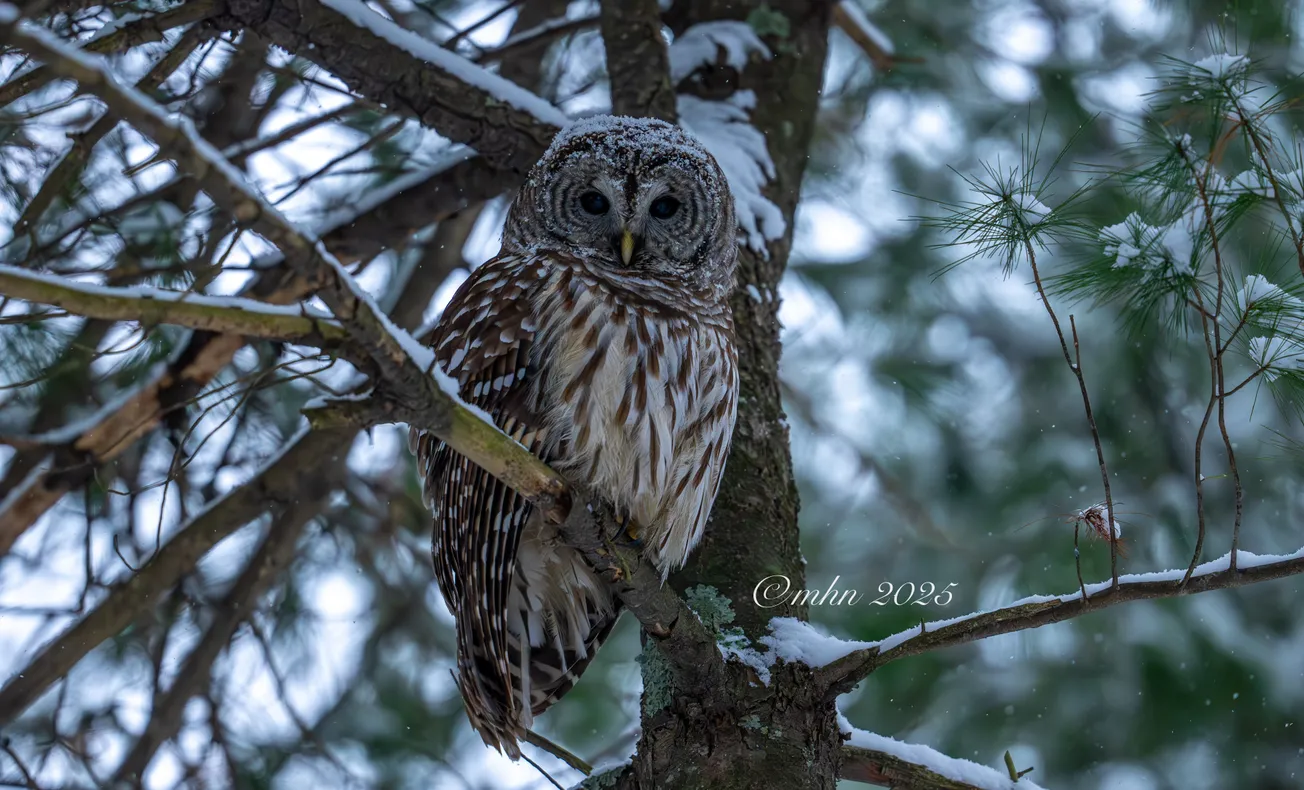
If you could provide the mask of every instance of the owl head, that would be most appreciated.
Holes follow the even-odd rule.
[[[648,277],[679,284],[710,299],[724,300],[732,287],[737,254],[737,232],[732,198],[726,178],[712,154],[683,130],[664,121],[626,117],[598,116],[577,121],[558,134],[543,157],[536,163],[509,211],[503,235],[504,250],[518,252],[557,251],[579,258],[596,271],[618,277]]]

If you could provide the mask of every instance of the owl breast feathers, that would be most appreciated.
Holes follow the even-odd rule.
[[[488,412],[499,427],[568,478],[586,485],[633,521],[651,560],[665,576],[683,564],[701,537],[725,467],[737,406],[738,373],[728,296],[732,287],[737,250],[732,200],[724,177],[712,156],[677,127],[657,121],[605,117],[578,122],[562,132],[532,171],[508,213],[500,254],[474,271],[452,298],[432,338],[437,361],[460,385],[463,398]],[[457,622],[459,685],[471,721],[487,743],[517,758],[517,742],[538,715],[572,687],[616,622],[620,607],[606,585],[523,498],[431,435],[411,431],[426,500],[436,516],[433,549],[437,582]]]

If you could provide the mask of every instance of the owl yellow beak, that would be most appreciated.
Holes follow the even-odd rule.
[[[627,229],[623,229],[620,243],[620,253],[624,264],[628,265],[632,257],[635,247],[635,240],[633,234]]]

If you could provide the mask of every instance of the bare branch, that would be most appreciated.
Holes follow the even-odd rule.
[[[533,53],[570,34],[599,25],[598,15],[587,16],[570,19],[564,17],[564,8],[562,14],[532,27],[514,33],[497,48],[483,52],[473,58],[475,62],[490,62],[515,58],[527,53]],[[527,4],[522,10],[522,16],[529,10],[533,8],[533,4]]]
[[[269,507],[290,506],[299,497],[324,497],[343,483],[327,472],[345,465],[322,464],[323,459],[332,459],[346,453],[354,434],[350,431],[305,431],[289,442],[289,446],[249,481],[215,501],[181,528],[139,571],[111,589],[107,597],[83,619],[74,624],[32,658],[27,665],[0,688],[0,728],[10,723],[95,647],[130,624],[142,611],[158,602],[212,547],[264,513]]]
[[[1056,597],[1036,596],[995,610],[971,614],[921,626],[853,651],[823,667],[818,674],[835,693],[843,693],[874,671],[892,661],[997,635],[1016,632],[1066,620],[1084,613],[1131,601],[1171,598],[1214,590],[1228,589],[1304,573],[1304,548],[1292,554],[1279,556],[1258,556],[1242,551],[1236,569],[1230,568],[1230,555],[1204,564],[1183,584],[1184,570],[1121,576],[1116,585],[1111,581],[1087,585],[1088,603],[1080,592]]]
[[[203,637],[178,670],[172,686],[164,693],[156,694],[148,724],[107,785],[115,787],[129,778],[139,783],[155,752],[164,742],[176,735],[182,723],[185,708],[190,698],[201,692],[211,677],[212,666],[241,623],[252,611],[254,603],[292,559],[297,539],[303,528],[321,510],[325,497],[313,499],[301,499],[275,518],[261,544],[218,607],[213,620]],[[336,470],[324,473],[339,480],[343,476]]]
[[[0,502],[0,556],[7,553],[18,537],[65,494],[86,482],[100,464],[114,459],[156,426],[163,417],[196,395],[216,377],[246,342],[242,335],[196,333],[157,375],[136,387],[133,392],[109,403],[94,419],[89,420],[51,450],[43,468],[34,468],[41,460],[29,462],[34,470]],[[285,271],[274,268],[262,271],[244,291],[272,304],[286,304],[310,293],[312,284],[300,278],[288,277]]]
[[[305,308],[275,306],[254,300],[235,297],[214,297],[186,292],[149,288],[124,289],[78,283],[58,276],[36,273],[0,264],[0,296],[60,307],[72,314],[107,320],[139,322],[146,325],[171,324],[195,329],[291,342],[325,348],[337,345],[347,336],[340,324],[326,316],[309,314]]]
[[[437,168],[423,178],[403,183],[384,200],[324,233],[321,240],[341,261],[350,262],[369,258],[394,245],[396,238],[402,238],[432,223],[441,221],[517,187],[523,179],[523,172],[497,168],[482,156],[474,156],[452,164],[446,168]],[[539,156],[545,151],[541,145],[535,152]]]
[[[668,48],[661,32],[662,24],[657,0],[604,0],[601,4],[600,27],[605,48],[607,69],[610,83],[613,114],[657,118],[673,123],[677,120],[675,91],[670,81]]]
[[[204,20],[217,12],[218,0],[191,0],[185,4],[161,13],[141,18],[114,28],[96,36],[82,46],[82,51],[103,54],[120,52],[150,42],[162,41],[166,31]],[[0,108],[48,84],[58,74],[44,66],[38,66],[15,77],[0,87]]]
[[[23,209],[14,227],[15,235],[22,235],[66,189],[82,170],[92,151],[102,138],[118,125],[118,120],[109,113],[103,113],[97,121],[84,131],[71,136],[71,146],[44,178],[38,191]],[[196,28],[190,28],[176,43],[146,74],[136,85],[146,92],[155,90],[199,45],[206,36]]]

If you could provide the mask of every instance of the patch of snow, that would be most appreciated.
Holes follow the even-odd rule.
[[[1249,62],[1247,56],[1223,53],[1208,56],[1194,63],[1193,68],[1197,73],[1192,73],[1192,81],[1198,83],[1211,78],[1217,80],[1241,74],[1248,70]]]
[[[699,68],[716,64],[720,49],[724,52],[725,64],[741,73],[751,54],[756,53],[767,60],[773,55],[749,24],[741,21],[715,21],[701,23],[691,27],[678,37],[669,48],[670,77],[673,84],[677,84]]]
[[[1263,375],[1269,381],[1273,381],[1284,372],[1304,370],[1304,346],[1287,338],[1279,336],[1252,338],[1249,343],[1250,356],[1257,366],[1265,368]]]
[[[801,663],[811,667],[823,667],[856,651],[875,647],[877,643],[842,640],[822,632],[808,622],[788,617],[775,617],[769,623],[769,634],[760,638],[760,642],[768,646],[770,655],[789,663]]]
[[[727,663],[731,659],[736,660],[753,669],[756,673],[761,683],[766,686],[770,685],[771,675],[770,670],[773,665],[774,657],[769,653],[763,653],[749,647],[716,643],[723,658]]]
[[[569,123],[569,118],[555,106],[512,82],[491,72],[463,57],[415,33],[380,15],[360,0],[322,0],[323,4],[345,17],[358,26],[431,65],[447,72],[457,79],[489,94],[496,99],[532,116],[540,122],[560,128]]]
[[[1115,257],[1114,268],[1122,268],[1133,265],[1138,265],[1147,270],[1161,274],[1167,266],[1179,274],[1188,275],[1192,273],[1192,258],[1194,250],[1194,240],[1191,215],[1164,226],[1153,226],[1144,222],[1137,213],[1133,211],[1123,222],[1103,228],[1099,233],[1106,254]]]
[[[1022,191],[1011,195],[1008,199],[1012,209],[1011,215],[1017,214],[1022,222],[1022,227],[1032,228],[1039,224],[1051,213],[1051,209],[1039,200],[1031,193]],[[1007,229],[1014,231],[1021,231],[1021,226],[1015,220],[1015,216],[1008,216]]]
[[[1304,302],[1285,291],[1260,274],[1246,276],[1245,287],[1237,292],[1237,303],[1242,315],[1256,309],[1262,310],[1267,309],[1278,310],[1284,308],[1304,308]]]
[[[1051,212],[1050,208],[1040,201],[1032,194],[1025,192],[1012,196],[1018,209],[1033,219],[1034,223],[1039,222],[1047,215]]]
[[[896,739],[857,729],[839,712],[838,723],[842,732],[850,736],[846,743],[851,746],[889,754],[911,764],[922,766],[935,773],[955,782],[983,790],[1042,790],[1038,785],[1026,778],[1013,781],[1007,773],[961,758],[955,758],[923,745],[903,742]]]
[[[686,95],[678,96],[678,110],[681,124],[697,137],[718,162],[728,181],[734,198],[738,225],[748,247],[758,254],[768,257],[767,241],[781,238],[787,225],[780,210],[762,191],[775,176],[775,169],[764,136],[749,122],[749,112],[755,105],[755,94],[750,91],[738,91],[724,101],[709,101]]]
[[[1254,167],[1241,173],[1231,180],[1232,187],[1242,192],[1254,194],[1269,198],[1277,197],[1274,191],[1272,181],[1266,172]],[[1281,198],[1291,201],[1297,201],[1304,197],[1304,169],[1296,169],[1290,171],[1273,173],[1273,177],[1284,193]]]
[[[600,149],[602,136],[619,133],[621,145],[628,141],[638,148],[667,147],[672,146],[698,161],[707,162],[710,151],[704,140],[689,138],[686,145],[681,130],[659,119],[600,114],[577,119],[567,125],[554,137],[542,158],[551,157],[569,142],[581,136],[593,135],[598,138],[596,146]]]

